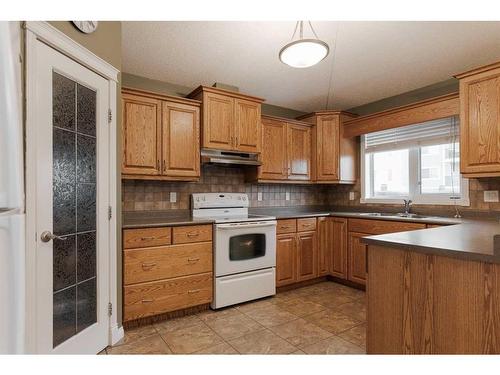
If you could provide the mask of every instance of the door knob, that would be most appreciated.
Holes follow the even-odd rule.
[[[44,242],[48,242],[55,239],[61,240],[65,240],[68,238],[66,237],[61,237],[53,234],[49,231],[46,231],[42,232],[40,237],[43,243]]]

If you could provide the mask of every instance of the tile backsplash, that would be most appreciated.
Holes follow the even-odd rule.
[[[289,184],[261,184],[245,182],[245,175],[243,169],[236,167],[224,167],[213,165],[202,165],[202,176],[199,182],[180,182],[133,180],[123,180],[122,187],[122,199],[123,211],[190,209],[190,197],[191,193],[216,192],[240,192],[249,194],[251,207],[306,206],[318,206],[323,205],[349,207],[358,209],[375,210],[382,207],[385,209],[400,208],[402,205],[369,205],[360,203],[361,189],[360,183],[353,185],[311,185]],[[470,207],[460,207],[460,211],[500,211],[500,203],[484,203],[482,193],[486,190],[500,190],[500,178],[489,178],[485,179],[470,179],[469,185],[470,191]],[[454,214],[454,206],[422,205],[414,208],[415,212],[426,212],[436,214]],[[177,192],[177,200],[174,204],[170,202],[170,192]],[[349,200],[349,192],[354,192],[355,200]],[[262,201],[258,201],[258,193],[262,193]],[[290,200],[286,200],[286,193],[290,194]]]
[[[122,197],[123,211],[161,210],[178,209],[190,209],[190,197],[191,193],[215,192],[237,192],[249,194],[251,207],[295,206],[311,206],[324,204],[326,196],[326,187],[317,185],[281,184],[261,184],[245,182],[245,175],[243,169],[236,167],[224,167],[206,164],[202,166],[202,175],[199,182],[179,182],[132,180],[123,180],[122,187]],[[177,202],[170,203],[170,192],[177,192]],[[258,193],[262,193],[262,201],[258,201]],[[286,201],[286,193],[290,194],[290,200]]]

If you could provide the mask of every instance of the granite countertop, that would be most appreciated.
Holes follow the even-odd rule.
[[[151,227],[174,226],[205,224],[212,224],[214,221],[210,219],[193,219],[189,210],[172,210],[168,211],[147,211],[123,212],[122,229],[134,229]]]
[[[363,237],[361,241],[369,245],[392,247],[405,250],[452,257],[461,259],[479,261],[491,263],[500,263],[500,221],[497,219],[491,219],[475,220],[464,219],[460,224],[419,230]]]

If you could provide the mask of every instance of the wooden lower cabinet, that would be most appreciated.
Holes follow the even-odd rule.
[[[318,276],[317,269],[317,236],[315,230],[310,232],[297,233],[297,281],[309,280]]]
[[[331,250],[330,273],[333,276],[344,279],[347,279],[348,269],[348,220],[345,218],[333,217],[329,218],[331,235]]]
[[[359,240],[362,238],[370,234],[363,233],[349,232],[349,246],[348,251],[349,255],[348,266],[348,280],[354,282],[364,285],[366,284],[366,268],[367,246]]]
[[[123,278],[124,322],[205,304],[212,302],[213,267],[212,225],[194,225],[187,226],[152,228],[128,229],[123,231],[124,244],[123,255]]]
[[[213,273],[206,273],[197,275],[180,277],[166,280],[136,284],[124,287],[124,321],[128,321],[195,306],[206,303],[212,302],[212,295]]]
[[[297,280],[297,276],[296,271],[297,265],[296,236],[295,232],[290,234],[281,234],[277,235],[276,248],[276,285],[278,287],[295,283]]]
[[[325,217],[319,217],[317,226],[318,230],[318,276],[324,276],[330,274],[330,268],[332,249],[333,244],[332,231],[332,224],[331,218]]]

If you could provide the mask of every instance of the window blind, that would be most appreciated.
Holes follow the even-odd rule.
[[[419,146],[426,146],[436,144],[458,142],[459,138],[459,124],[458,115],[446,118],[440,119],[382,131],[370,133],[364,135],[365,152],[369,152],[394,150]]]

